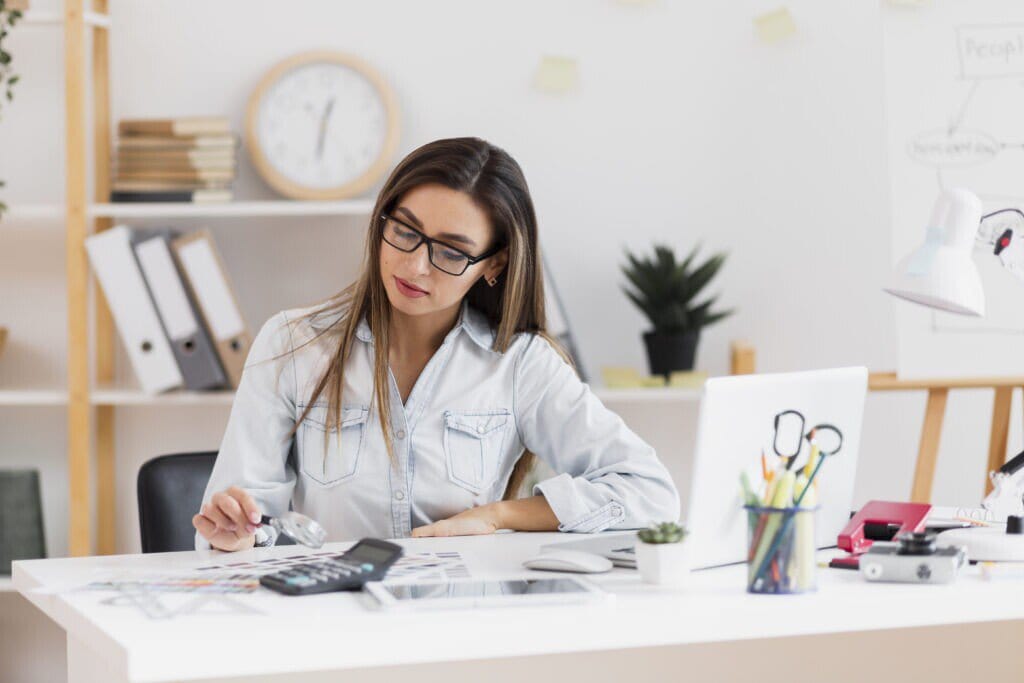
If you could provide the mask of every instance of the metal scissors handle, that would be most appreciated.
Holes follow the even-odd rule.
[[[802,437],[806,422],[802,413],[793,409],[789,409],[776,414],[774,418],[774,432],[772,448],[776,455],[787,460],[786,465],[786,469],[790,469],[800,453],[802,446]],[[791,452],[780,451],[779,444],[779,438],[780,426],[784,419],[788,415],[792,415],[799,419],[799,428],[795,430],[796,438],[794,446]]]
[[[840,429],[829,423],[822,423],[814,426],[807,434],[806,439],[810,442],[816,439],[818,433],[822,432],[829,433],[834,436],[836,444],[832,450],[827,450],[818,445],[819,451],[822,455],[829,456],[836,454],[841,448],[843,444],[843,435]]]

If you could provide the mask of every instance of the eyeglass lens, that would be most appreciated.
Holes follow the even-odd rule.
[[[432,243],[428,242],[428,249],[430,261],[434,266],[447,273],[454,275],[461,275],[469,265],[469,260],[466,255],[436,242]],[[389,244],[405,252],[412,252],[427,238],[390,217],[385,217],[384,238]]]

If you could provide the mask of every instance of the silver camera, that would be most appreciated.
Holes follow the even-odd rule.
[[[882,582],[947,583],[955,579],[959,571],[968,562],[965,549],[959,546],[936,548],[935,533],[915,532],[898,536],[895,542],[876,542],[859,558],[859,570],[866,580]]]

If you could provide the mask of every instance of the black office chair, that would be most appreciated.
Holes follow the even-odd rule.
[[[194,550],[195,530],[192,524],[192,517],[199,511],[205,489],[213,468],[217,452],[209,451],[164,455],[151,459],[140,468],[137,480],[137,491],[142,553]]]

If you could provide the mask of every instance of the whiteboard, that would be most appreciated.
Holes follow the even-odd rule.
[[[887,4],[883,9],[885,76],[893,265],[922,242],[932,206],[942,188],[965,187],[981,197],[985,213],[1003,208],[1024,206],[1024,57],[1024,3],[1001,0],[938,0],[917,8]],[[893,301],[899,336],[898,372],[901,378],[1024,375],[1024,322],[1024,287],[980,241],[974,253],[984,288],[987,315],[980,319],[933,311],[904,301]],[[988,221],[999,227],[1024,227],[1012,214]]]

